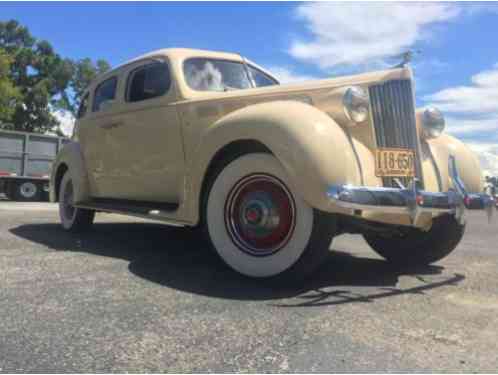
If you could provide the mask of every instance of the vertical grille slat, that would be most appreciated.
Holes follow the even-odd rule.
[[[416,129],[415,111],[413,103],[413,94],[410,80],[393,80],[381,84],[375,85],[369,87],[369,92],[371,103],[372,118],[376,135],[377,146],[382,147],[405,148],[415,150],[415,173],[418,178],[422,180],[420,159],[418,153],[418,141]],[[383,178],[383,185],[387,187],[397,187],[393,178]],[[409,178],[402,178],[401,182],[407,186],[409,182]]]

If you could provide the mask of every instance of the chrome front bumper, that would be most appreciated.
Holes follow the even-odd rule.
[[[435,193],[422,191],[417,188],[416,180],[407,188],[400,184],[400,188],[367,187],[344,185],[334,185],[329,188],[327,195],[331,203],[342,208],[351,210],[353,214],[356,210],[392,214],[409,215],[411,226],[422,228],[423,224],[422,215],[428,213],[436,215],[441,214],[453,214],[459,222],[464,223],[465,209],[480,210],[485,210],[490,221],[495,209],[493,199],[489,194],[468,193],[457,171],[455,157],[449,156],[449,174],[454,188],[445,193]]]

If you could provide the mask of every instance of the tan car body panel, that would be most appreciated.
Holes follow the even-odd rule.
[[[78,122],[73,138],[75,142],[64,148],[57,158],[52,173],[52,186],[54,186],[57,168],[63,162],[82,186],[77,189],[76,202],[85,202],[93,196],[107,196],[111,194],[116,198],[178,203],[178,211],[161,213],[161,219],[192,225],[198,224],[202,186],[211,161],[218,151],[232,142],[240,140],[253,140],[262,143],[279,159],[297,189],[311,206],[325,211],[347,213],[330,204],[326,195],[327,187],[333,184],[348,184],[371,186],[382,186],[381,179],[375,176],[374,152],[376,145],[373,126],[368,122],[352,127],[344,113],[340,99],[345,86],[357,85],[366,87],[370,84],[396,79],[412,79],[410,68],[404,68],[302,83],[222,92],[203,92],[191,90],[183,78],[183,62],[190,57],[208,57],[238,61],[243,61],[240,55],[187,49],[168,49],[156,51],[133,60],[98,78],[89,88],[91,104],[96,85],[114,74],[120,77],[113,116],[126,116],[125,121],[131,121],[134,126],[120,128],[105,144],[90,157],[95,165],[102,162],[99,158],[113,161],[112,169],[121,180],[133,185],[122,189],[110,179],[102,192],[94,185],[99,175],[85,169],[85,157],[77,143],[84,134],[81,130],[86,124],[106,115],[99,113],[86,116]],[[427,191],[446,191],[451,185],[448,175],[448,158],[450,154],[456,156],[460,174],[469,191],[481,191],[483,182],[477,157],[462,143],[447,134],[435,139],[421,141],[420,151],[425,187]],[[136,103],[135,115],[130,115],[130,105],[123,101],[127,73],[145,61],[158,58],[166,60],[171,70],[172,86],[168,94],[155,100],[155,105]],[[388,223],[409,224],[409,217],[362,212],[365,218]],[[141,146],[136,140],[141,133],[136,130],[139,121],[149,124]],[[113,148],[108,146],[120,138],[126,147]],[[145,190],[140,178],[146,178],[151,181]],[[52,188],[51,200],[57,199]],[[421,127],[418,115],[417,127]]]
[[[286,170],[293,184],[309,204],[315,207],[323,207],[329,204],[324,193],[332,182],[356,184],[360,183],[360,176],[353,153],[343,129],[336,124],[334,120],[318,109],[307,104],[294,101],[276,101],[247,106],[228,115],[198,133],[198,145],[192,145],[192,150],[187,149],[187,154],[195,157],[190,158],[189,164],[191,173],[189,177],[191,193],[186,200],[192,204],[191,213],[195,216],[199,211],[198,204],[203,180],[209,163],[215,154],[226,145],[237,140],[256,140],[270,149]]]
[[[50,187],[50,200],[54,203],[57,199],[54,187],[55,187],[56,175],[57,172],[62,165],[66,166],[70,170],[71,176],[74,182],[74,193],[75,201],[79,202],[87,200],[90,196],[89,184],[86,167],[84,162],[83,155],[80,144],[76,142],[68,142],[57,155],[56,159],[54,162],[51,174]]]
[[[447,134],[444,134],[437,138],[427,142],[434,158],[441,178],[443,191],[447,191],[450,187],[454,188],[448,174],[448,164],[447,160],[450,155],[454,155],[456,159],[458,172],[468,191],[475,192],[482,192],[484,187],[483,182],[483,178],[479,161],[475,153],[470,150],[463,142]]]

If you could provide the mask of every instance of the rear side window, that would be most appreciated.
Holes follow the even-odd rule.
[[[129,102],[137,102],[154,98],[164,95],[169,89],[171,82],[169,69],[167,64],[163,62],[156,62],[140,67],[131,72],[128,79],[126,101]]]
[[[102,110],[102,106],[105,102],[114,100],[115,98],[117,83],[117,77],[111,77],[103,82],[96,88],[92,107],[92,111],[95,112]]]
[[[80,104],[77,114],[77,118],[81,118],[84,117],[87,111],[88,107],[89,93],[86,93],[83,97]]]

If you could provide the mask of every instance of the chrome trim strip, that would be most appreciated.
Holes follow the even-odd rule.
[[[418,178],[423,182],[424,181],[424,177],[422,165],[422,156],[423,158],[421,135],[418,130],[416,123],[416,107],[417,109],[416,100],[416,93],[415,95],[416,87],[416,83],[413,77],[413,70],[409,67],[407,69],[410,71],[411,97],[413,109],[414,123],[414,133],[416,138],[415,143],[417,151],[418,157],[417,161],[419,164],[419,174]],[[421,187],[424,187],[423,183]]]
[[[422,155],[416,124],[414,94],[413,89],[412,80],[408,79],[396,79],[369,86],[370,108],[370,113],[371,119],[375,132],[375,136],[377,147],[398,147],[412,149],[415,153],[415,168],[416,176],[419,180],[423,188],[423,176],[421,159]],[[383,178],[383,182],[384,186],[395,186],[392,178]],[[403,185],[408,185],[410,179],[406,178],[402,178]]]
[[[354,144],[350,129],[346,127],[345,132],[347,137],[354,154],[360,177],[361,184],[364,184],[364,176],[362,164],[355,145]]]
[[[439,191],[443,191],[443,187],[441,175],[441,172],[438,166],[435,158],[430,147],[427,143],[424,146],[421,141],[422,154],[423,156],[426,152],[428,154],[432,165],[434,169],[438,185],[438,187]]]
[[[494,210],[494,200],[488,194],[471,194],[467,192],[457,170],[455,156],[449,156],[449,173],[455,190],[450,190],[444,193],[435,193],[419,190],[416,178],[408,188],[371,187],[344,185],[336,185],[330,186],[327,192],[327,197],[333,205],[352,210],[362,210],[373,211],[381,213],[406,214],[410,216],[412,226],[421,228],[423,224],[421,218],[423,213],[439,214],[444,213],[452,214],[462,225],[465,221],[464,216],[466,209],[484,209],[487,213],[490,221]]]

